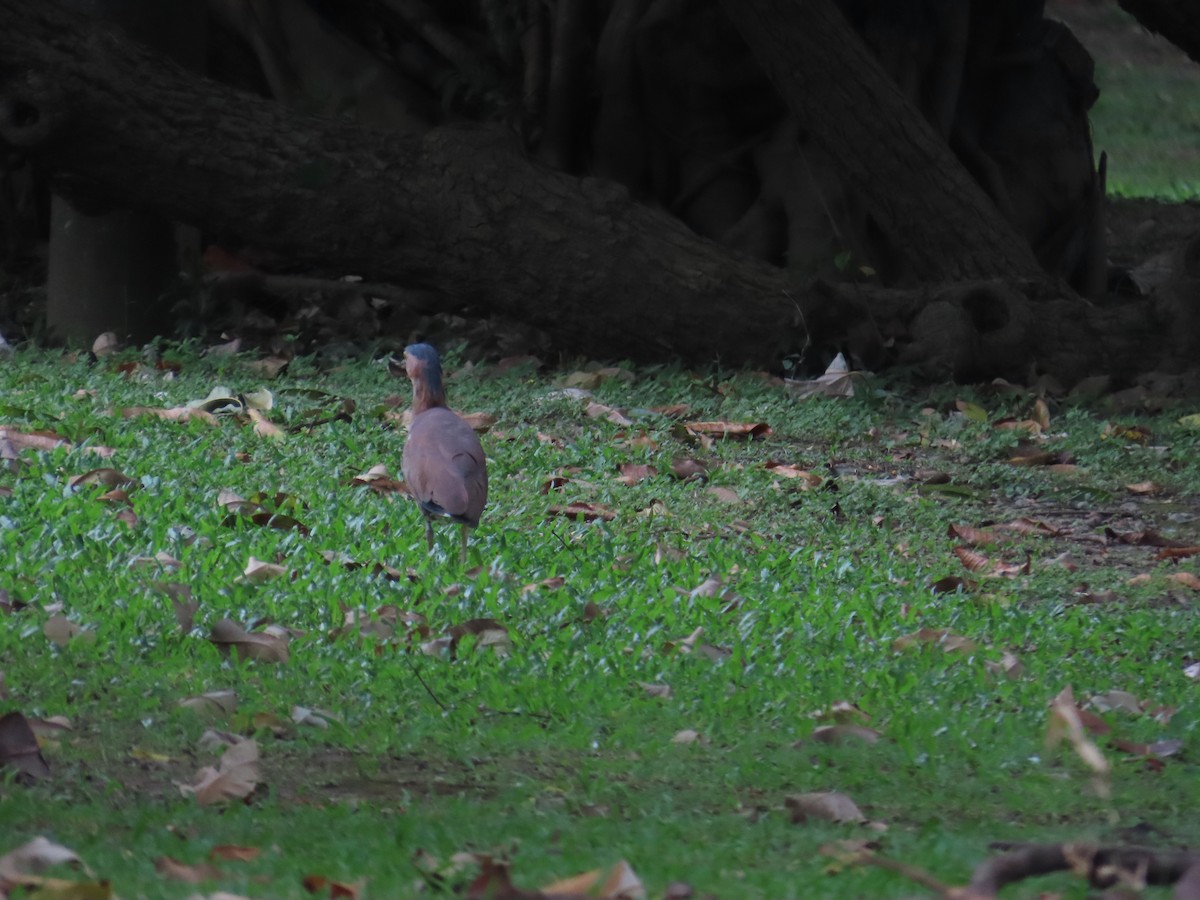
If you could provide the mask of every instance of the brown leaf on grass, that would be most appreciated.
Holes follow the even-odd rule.
[[[923,628],[915,632],[900,637],[894,640],[892,646],[895,651],[902,651],[916,647],[939,647],[946,652],[959,652],[967,654],[973,653],[978,645],[973,640],[953,633],[946,629]]]
[[[0,718],[0,767],[7,767],[30,779],[41,779],[49,777],[50,769],[39,748],[36,736],[27,719],[21,713],[13,711]]]
[[[454,626],[450,630],[450,652],[455,653],[463,637],[471,636],[475,637],[475,646],[478,651],[490,646],[498,656],[505,656],[511,648],[512,644],[510,635],[506,626],[492,618],[474,618]]]
[[[1143,704],[1136,695],[1125,691],[1113,690],[1105,693],[1092,696],[1089,701],[1092,706],[1103,712],[1118,710],[1122,710],[1134,715],[1141,715],[1143,711]]]
[[[59,646],[65,646],[78,636],[87,634],[86,630],[80,625],[71,621],[65,616],[61,614],[55,614],[50,617],[43,626],[43,633],[49,640]]]
[[[1115,739],[1110,743],[1116,750],[1135,756],[1163,759],[1176,755],[1184,749],[1185,745],[1184,741],[1179,739],[1169,739],[1148,743],[1133,742],[1121,739]]]
[[[261,780],[258,745],[252,738],[234,744],[225,751],[216,767],[206,767],[197,773],[197,782],[191,785],[179,784],[179,790],[185,796],[194,795],[199,805],[204,806],[245,799],[253,792]]]
[[[951,524],[948,528],[948,535],[963,541],[973,547],[989,546],[998,543],[999,537],[994,531],[976,528],[969,525]]]
[[[564,586],[566,582],[565,576],[552,576],[546,578],[539,582],[535,582],[524,585],[521,590],[521,594],[524,595],[542,590],[552,591],[557,590]]]
[[[619,409],[595,402],[589,402],[585,410],[585,414],[590,418],[602,418],[607,420],[616,425],[625,426],[631,425],[632,421]]]
[[[793,824],[805,823],[812,819],[841,823],[864,823],[866,818],[851,798],[845,794],[832,791],[788,795],[785,799],[785,805],[789,812]]]
[[[546,894],[540,891],[529,891],[517,888],[511,881],[511,864],[506,860],[497,859],[487,854],[473,854],[473,859],[480,867],[480,872],[467,887],[463,896],[464,900],[545,900]]]
[[[239,660],[257,660],[268,662],[287,663],[289,656],[287,635],[263,632],[249,633],[241,626],[229,619],[223,619],[213,626],[209,639],[224,656],[228,656],[231,648],[235,650]]]
[[[628,486],[632,486],[646,479],[657,475],[658,471],[655,466],[646,464],[624,463],[617,468],[619,473],[616,480]]]
[[[254,427],[254,432],[261,438],[269,438],[273,440],[282,440],[288,433],[265,416],[262,410],[246,407],[246,415],[250,416],[251,423]]]
[[[840,745],[858,743],[875,744],[880,740],[881,736],[879,732],[866,726],[852,724],[820,725],[812,731],[810,738],[812,742],[834,745]]]
[[[182,567],[182,562],[164,551],[160,551],[152,557],[141,556],[135,557],[130,561],[131,568],[160,568],[170,570],[178,569]]]
[[[1166,579],[1195,591],[1200,591],[1200,577],[1194,573],[1189,571],[1182,571],[1166,575]]]
[[[547,516],[557,516],[579,521],[591,522],[597,520],[610,521],[616,518],[618,512],[599,504],[594,504],[581,501],[575,501],[567,504],[555,504],[550,506],[547,511]]]
[[[1021,534],[1028,535],[1040,534],[1038,535],[1056,536],[1062,534],[1061,530],[1054,527],[1043,521],[1027,517],[1023,517],[1010,522],[994,526],[994,530],[1010,531]]]
[[[975,551],[967,547],[955,547],[953,551],[965,568],[969,571],[977,573],[987,571],[991,569],[993,565],[993,561],[986,556]]]
[[[862,377],[862,373],[852,372],[843,354],[839,352],[831,362],[823,374],[813,379],[785,379],[784,383],[788,389],[801,399],[816,397],[845,398],[855,396],[855,377]]]
[[[1050,413],[1046,401],[1039,397],[1034,403],[1030,416],[1040,427],[1042,431],[1049,431],[1051,423]]]
[[[5,882],[21,883],[28,876],[36,875],[53,866],[64,865],[80,867],[90,875],[90,871],[75,852],[44,837],[39,836],[0,857],[0,887]],[[40,896],[36,891],[32,896]]]
[[[1031,435],[1038,435],[1042,434],[1044,430],[1040,423],[1033,419],[1020,420],[1009,418],[1003,418],[994,422],[993,427],[999,430],[1025,431]]]
[[[1156,494],[1162,491],[1161,486],[1152,481],[1144,481],[1125,485],[1126,490],[1131,494],[1144,496]]]
[[[48,452],[60,447],[69,449],[73,446],[71,441],[53,431],[37,431],[25,432],[8,427],[0,426],[0,446],[5,447],[4,459],[15,459],[16,455],[25,450]]]
[[[707,436],[720,439],[743,439],[752,440],[762,438],[772,433],[772,428],[765,423],[753,423],[718,421],[708,421],[700,422],[695,421],[684,423],[684,427],[688,434],[695,436]]]
[[[269,356],[260,359],[245,361],[244,366],[251,371],[267,379],[272,379],[285,372],[291,360],[280,356]]]
[[[1078,707],[1074,699],[1072,690],[1069,685],[1051,701],[1049,718],[1045,740],[1048,749],[1052,749],[1065,740],[1070,743],[1084,764],[1102,780],[1097,786],[1105,792],[1111,766],[1100,750],[1085,734],[1085,712]]]
[[[647,895],[645,887],[628,862],[623,859],[607,870],[597,869],[545,885],[535,896],[549,900],[587,897],[608,900],[643,900]],[[513,900],[521,900],[526,892],[520,892]],[[508,895],[496,896],[494,900],[500,900]]]
[[[1200,554],[1200,545],[1193,545],[1189,546],[1185,546],[1165,547],[1155,554],[1154,559],[1159,560],[1181,559],[1191,557]]]
[[[487,433],[495,425],[496,419],[494,415],[483,412],[464,413],[460,412],[459,416],[464,421],[477,433]]]
[[[171,601],[174,615],[181,631],[185,634],[190,633],[194,625],[194,617],[199,607],[199,602],[195,600],[190,585],[179,583],[165,583],[159,582],[155,586],[169,597]]]
[[[959,590],[967,593],[976,586],[971,582],[961,576],[953,576],[949,575],[941,578],[931,584],[931,588],[934,593],[953,593]]]
[[[356,900],[360,895],[362,884],[348,884],[331,880],[324,876],[317,874],[304,876],[301,883],[305,890],[312,894],[324,894],[327,890],[330,900]],[[503,900],[503,895],[498,895],[488,900]]]
[[[365,486],[378,493],[399,493],[408,494],[408,489],[406,483],[393,477],[384,464],[378,464],[351,479],[351,484],[358,486]]]
[[[676,744],[686,744],[702,742],[702,738],[701,733],[693,729],[685,729],[675,733],[671,739],[671,743]]]
[[[249,558],[242,577],[246,580],[253,583],[261,583],[288,575],[288,569],[282,565],[259,560],[253,557]]]
[[[704,632],[704,627],[697,627],[688,637],[675,641],[668,641],[664,644],[663,651],[668,653],[676,651],[683,655],[693,655],[702,657],[714,662],[720,662],[732,656],[732,651],[726,648],[703,643],[699,640]]]
[[[723,486],[710,486],[704,491],[720,502],[727,504],[734,505],[743,503],[742,499],[735,489]]]
[[[178,702],[178,707],[192,710],[210,718],[224,718],[232,715],[237,710],[237,701],[235,692],[231,690],[218,690],[183,699]]]
[[[1164,548],[1180,548],[1186,546],[1183,542],[1167,538],[1153,530],[1149,530],[1130,532],[1118,532],[1106,526],[1104,533],[1107,539],[1122,544],[1138,546],[1148,546]]]
[[[98,484],[111,489],[122,489],[140,486],[140,482],[136,479],[123,473],[116,469],[107,467],[93,469],[83,474],[72,477],[68,483],[71,488],[87,485]]]
[[[804,469],[792,464],[786,464],[772,459],[765,463],[765,467],[773,474],[781,477],[798,480],[801,488],[805,490],[820,487],[824,481],[822,477]]]
[[[987,671],[995,675],[999,675],[1014,680],[1024,674],[1024,667],[1016,655],[1008,651],[1003,651],[1001,661],[985,660],[984,664]]]
[[[132,407],[121,409],[122,418],[135,418],[145,416],[149,416],[172,422],[185,423],[195,420],[208,425],[217,425],[219,421],[215,415],[204,410],[184,406],[184,407],[161,408],[153,407]]]
[[[1145,443],[1152,437],[1152,432],[1148,427],[1141,425],[1129,425],[1107,422],[1101,432],[1101,439],[1121,439],[1137,443]]]
[[[248,846],[230,845],[225,844],[212,847],[207,857],[213,861],[223,860],[228,861],[252,861],[261,855],[261,848]]]
[[[215,880],[223,877],[224,873],[210,862],[203,862],[196,864],[187,864],[168,856],[162,856],[154,861],[155,870],[166,879],[192,884],[198,884],[206,881]]]
[[[671,471],[673,476],[684,481],[702,480],[707,478],[708,472],[708,466],[699,460],[689,457],[676,457],[671,464]]]
[[[690,405],[683,403],[669,405],[649,408],[651,411],[659,414],[665,417],[677,419],[685,417],[690,411]]]

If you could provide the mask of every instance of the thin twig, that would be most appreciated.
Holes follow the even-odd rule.
[[[442,711],[448,713],[450,710],[440,699],[423,678],[415,664],[409,655],[405,655],[404,657],[414,675],[429,696]]]

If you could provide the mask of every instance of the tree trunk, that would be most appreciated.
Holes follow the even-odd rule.
[[[722,9],[743,35],[809,138],[836,161],[847,184],[858,193],[921,281],[946,281],[998,277],[1037,278],[1041,272],[1031,250],[1002,217],[992,202],[958,162],[948,146],[895,85],[850,27],[832,0],[721,0]]]
[[[1200,63],[1200,5],[1193,0],[1119,0],[1119,5],[1136,18],[1146,28],[1161,35],[1181,49],[1194,61]]]
[[[53,196],[51,206],[46,319],[50,333],[63,340],[86,345],[102,332],[114,331],[121,337],[144,342],[171,325],[169,295],[177,285],[180,266],[173,223],[154,215],[122,208],[92,216],[73,207],[64,197]],[[168,11],[156,0],[71,0],[70,7],[83,15],[94,14],[123,28],[132,36],[201,72],[203,67],[205,7],[200,0],[172,3]]]
[[[144,209],[278,252],[321,271],[429,288],[545,329],[562,351],[610,358],[771,365],[809,343],[851,349],[872,364],[880,362],[876,321],[897,341],[897,355],[964,377],[1000,374],[1023,378],[1034,363],[1069,382],[1092,372],[1140,372],[1154,345],[1152,327],[1192,323],[1173,309],[1154,319],[1139,306],[1097,311],[1057,284],[986,284],[902,293],[799,283],[789,273],[699,238],[668,214],[633,203],[624,188],[598,179],[571,177],[528,161],[508,133],[481,127],[437,128],[422,136],[373,131],[342,120],[300,116],[271,102],[203,81],[99,27],[83,27],[46,0],[0,0],[0,142],[29,156],[61,193],[90,208],[107,201]]]

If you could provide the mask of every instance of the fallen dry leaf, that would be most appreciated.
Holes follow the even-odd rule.
[[[47,778],[50,774],[50,769],[38,746],[37,738],[28,720],[19,712],[13,711],[0,718],[0,767],[7,767],[28,778],[35,779]]]
[[[930,646],[939,646],[947,652],[973,653],[976,648],[976,643],[970,639],[953,633],[945,629],[924,628],[913,633],[899,637],[893,643],[893,650],[901,651],[915,647]]]
[[[1200,577],[1194,573],[1189,571],[1183,571],[1166,575],[1167,580],[1171,581],[1193,590],[1200,591]]]
[[[66,646],[75,638],[86,633],[84,628],[78,624],[70,621],[67,617],[60,613],[51,616],[43,626],[43,633],[49,640],[59,646]]]
[[[69,865],[81,867],[85,871],[89,871],[78,855],[66,847],[39,836],[0,857],[0,881],[21,882],[24,876],[36,875],[55,865]]]
[[[211,718],[221,718],[231,716],[237,709],[237,700],[235,692],[231,690],[218,690],[183,699],[178,702],[179,707],[192,710]]]
[[[987,546],[997,543],[999,539],[998,535],[993,531],[966,525],[951,524],[948,528],[949,536],[963,541],[973,547]]]
[[[625,426],[631,425],[632,421],[619,409],[595,402],[589,402],[585,410],[585,414],[591,418],[603,418],[616,425]]]
[[[607,871],[598,869],[565,879],[561,879],[543,887],[538,896],[551,900],[558,898],[590,897],[608,900],[643,900],[647,895],[644,885],[627,861],[621,860]],[[498,900],[505,895],[496,895]]]
[[[98,484],[111,489],[125,489],[140,486],[140,482],[135,478],[127,475],[114,468],[105,467],[93,469],[80,475],[72,477],[68,483],[71,488],[87,485]]]
[[[1164,547],[1153,557],[1157,560],[1179,559],[1188,558],[1200,554],[1200,546],[1194,545],[1182,546]]]
[[[658,475],[656,466],[645,464],[624,463],[619,466],[616,480],[628,486],[632,486],[646,479]]]
[[[705,491],[720,502],[732,505],[741,504],[743,501],[737,491],[731,488],[723,486],[710,486]]]
[[[785,805],[790,813],[792,823],[804,823],[811,819],[817,819],[834,822],[862,823],[867,819],[849,796],[839,792],[828,791],[789,795],[785,799]]]
[[[286,663],[289,657],[287,633],[280,634],[263,632],[249,633],[241,626],[229,619],[222,619],[213,626],[209,639],[226,657],[231,647],[235,650],[239,660],[260,660],[266,662]]]
[[[846,398],[854,396],[854,380],[862,374],[852,372],[843,354],[839,352],[831,362],[823,374],[814,379],[807,380],[793,379],[785,379],[785,385],[801,399],[819,396],[835,398]]]
[[[672,460],[671,471],[675,478],[685,481],[702,480],[707,478],[708,472],[708,466],[699,460],[688,457],[679,457]]]
[[[286,435],[285,431],[273,423],[258,409],[248,406],[246,412],[253,426],[253,430],[258,436],[274,440],[282,440]]]
[[[809,739],[814,742],[835,745],[859,742],[869,744],[876,744],[880,739],[880,733],[868,727],[854,724],[837,724],[819,726],[813,730]]]
[[[254,791],[261,779],[259,767],[259,752],[257,744],[252,738],[231,745],[223,754],[217,767],[207,767],[197,772],[197,782],[192,785],[177,785],[184,796],[194,795],[199,805],[204,806],[245,799]]]
[[[251,861],[261,855],[261,848],[235,845],[216,845],[210,849],[208,856],[210,860]]]
[[[198,884],[205,881],[215,880],[223,877],[224,873],[210,862],[203,862],[196,864],[187,864],[168,856],[162,856],[154,861],[155,870],[166,879],[192,884]]]
[[[1101,779],[1098,785],[1102,792],[1107,793],[1107,777],[1112,769],[1100,749],[1085,735],[1083,710],[1078,707],[1074,699],[1072,689],[1068,685],[1051,702],[1045,742],[1048,749],[1052,749],[1064,740],[1070,743],[1086,766]]]
[[[765,423],[748,423],[721,421],[706,421],[702,422],[686,422],[683,426],[687,433],[694,436],[705,436],[722,439],[733,439],[737,438],[752,440],[762,438],[772,433],[771,427]]]
[[[805,490],[820,487],[824,481],[822,477],[793,464],[787,464],[771,460],[764,465],[772,474],[791,479],[799,480],[801,488]]]
[[[450,649],[452,653],[456,651],[459,644],[464,637],[471,636],[475,637],[475,647],[480,650],[491,647],[498,656],[503,656],[511,649],[512,643],[507,627],[492,618],[474,618],[454,626],[450,630]]]
[[[267,562],[250,557],[243,573],[245,579],[253,583],[260,583],[284,576],[288,574],[287,568],[281,565]]]

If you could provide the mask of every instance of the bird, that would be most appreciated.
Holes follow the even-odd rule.
[[[477,435],[467,422],[447,406],[440,358],[435,348],[427,343],[417,343],[404,348],[404,367],[413,387],[412,419],[402,458],[402,472],[410,493],[418,503],[425,517],[428,550],[432,552],[434,544],[433,519],[445,517],[462,525],[460,560],[466,562],[468,529],[478,526],[488,496],[488,477],[485,454]]]

